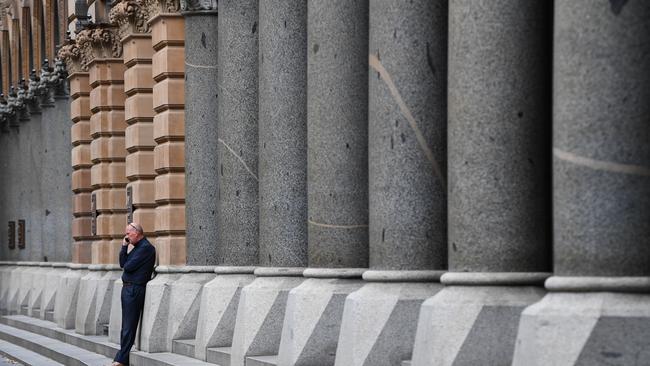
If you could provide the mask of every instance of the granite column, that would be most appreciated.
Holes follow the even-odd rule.
[[[422,305],[413,353],[413,365],[502,365],[511,363],[519,315],[523,309],[543,296],[542,284],[550,269],[550,145],[551,66],[550,55],[551,4],[544,2],[522,2],[510,0],[483,2],[457,0],[449,3],[448,152],[448,271],[440,279],[446,287]]]
[[[219,207],[217,224],[219,232],[219,261],[224,264],[239,266],[256,266],[259,261],[259,219],[258,122],[258,75],[259,5],[257,0],[223,1],[219,3],[218,35],[218,63],[219,67],[218,88],[218,106]],[[251,354],[251,344],[264,347],[267,339],[255,342],[264,332],[259,332],[266,318],[277,294],[277,284],[271,283],[260,286],[260,278],[240,289],[230,349],[222,348],[208,357],[208,361],[222,363],[229,359],[231,365],[245,365],[244,356]],[[230,280],[224,278],[223,281],[230,281],[234,284],[244,284],[235,277]],[[237,289],[231,285],[231,291]]]
[[[367,285],[347,297],[337,352],[336,365],[356,366],[371,365],[399,366],[402,361],[411,357],[420,305],[441,288],[438,281],[447,261],[446,133],[447,129],[446,81],[447,73],[447,2],[423,0],[398,5],[386,0],[370,0],[369,20],[369,246],[370,270],[362,274]]]
[[[567,365],[642,364],[650,358],[647,330],[650,326],[650,125],[650,72],[650,2],[610,2],[566,1],[555,2],[553,81],[553,185],[554,275],[545,282],[548,293],[543,300],[527,308],[522,315],[513,365]]]
[[[242,303],[247,307],[249,315],[244,319],[246,327],[255,331],[254,337],[247,339],[251,343],[246,352],[250,358],[269,357],[276,359],[281,342],[282,326],[289,291],[303,281],[302,272],[307,265],[307,61],[307,1],[264,0],[259,3],[259,162],[260,222],[259,237],[260,251],[259,262],[261,267],[256,270],[257,280],[245,290]],[[265,313],[263,317],[252,317],[256,300],[264,303]]]
[[[307,113],[308,245],[308,267],[303,274],[306,280],[289,293],[278,360],[280,365],[327,364],[333,365],[345,298],[348,294],[362,287],[361,274],[368,264],[368,143],[367,139],[368,103],[368,1],[309,1],[307,7]]]

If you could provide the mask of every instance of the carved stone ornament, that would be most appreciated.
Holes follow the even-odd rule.
[[[212,12],[217,11],[217,0],[181,0],[181,10],[184,12]]]
[[[84,53],[75,40],[70,39],[69,34],[65,42],[61,46],[57,54],[57,57],[63,60],[69,73],[82,72],[88,71],[87,65],[89,61],[90,53],[90,48]]]
[[[172,14],[180,12],[180,0],[143,0],[147,9],[147,12],[149,16],[149,20],[161,14],[166,13],[170,13]]]
[[[113,5],[109,15],[110,22],[116,24],[118,27],[118,34],[121,39],[130,34],[135,33],[148,33],[150,30],[147,22],[150,18],[149,13],[150,8],[146,6],[147,0],[117,0]]]
[[[92,24],[87,28],[82,30],[77,34],[76,41],[77,45],[81,50],[84,53],[91,51],[88,61],[89,62],[96,58],[120,58],[122,55],[122,44],[117,33],[117,28],[106,24]]]

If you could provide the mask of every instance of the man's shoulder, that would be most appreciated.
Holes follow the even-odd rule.
[[[145,236],[142,240],[143,248],[145,248],[151,251],[155,252],[155,246],[150,243],[146,237]]]

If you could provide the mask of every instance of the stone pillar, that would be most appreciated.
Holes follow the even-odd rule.
[[[302,271],[307,265],[307,72],[307,1],[264,0],[260,2],[259,105],[259,152],[260,228],[259,232],[260,248],[260,267],[256,272],[258,279],[244,291],[246,299],[242,302],[252,308],[255,301],[274,302],[273,306],[267,306],[263,317],[256,319],[250,314],[243,321],[256,330],[255,338],[261,338],[261,334],[274,334],[261,347],[251,344],[246,353],[250,355],[274,355],[278,353],[288,291],[302,282]]]
[[[258,134],[258,12],[257,1],[250,0],[240,1],[226,0],[219,3],[218,32],[218,63],[219,67],[218,88],[218,159],[219,163],[218,178],[218,210],[217,225],[219,245],[217,251],[218,263],[226,263],[248,266],[257,264],[258,258]]]
[[[257,264],[259,256],[258,236],[259,216],[258,193],[258,18],[258,2],[253,0],[239,1],[228,0],[219,3],[218,31],[218,146],[218,215],[217,219],[218,243],[217,255],[219,264],[231,266],[253,266]],[[231,340],[231,350],[220,348],[205,355],[208,361],[220,363],[228,359],[231,365],[244,365],[244,359],[253,340],[257,338],[261,326],[269,311],[269,300],[277,297],[277,283],[269,284],[266,292],[253,286],[257,281],[240,289],[238,285],[251,282],[252,278],[248,277],[238,280],[234,277],[220,280],[232,284],[227,287],[232,294],[229,298],[235,299],[234,291],[241,291],[236,316],[227,320],[233,325],[224,329],[227,335],[219,342],[223,347]],[[257,309],[250,306],[251,302],[257,304]]]
[[[595,365],[612,364],[629,365],[646,362],[649,358],[647,330],[650,325],[650,224],[650,127],[648,123],[650,90],[649,58],[650,50],[650,2],[609,2],[594,4],[585,0],[555,2],[554,36],[553,159],[554,275],[545,284],[549,293],[542,301],[527,308],[522,314],[513,365]]]
[[[447,75],[447,2],[423,0],[396,5],[390,0],[370,1],[369,40],[369,238],[370,270],[362,274],[367,285],[347,297],[336,357],[336,365],[356,366],[369,365],[399,366],[402,360],[410,359],[417,325],[417,316],[421,303],[441,289],[438,279],[446,267],[447,251],[446,139],[447,123],[446,87]]]
[[[441,277],[444,289],[422,305],[413,353],[413,365],[502,365],[511,363],[519,315],[524,307],[539,300],[545,292],[540,288],[550,268],[550,177],[549,162],[551,82],[550,46],[551,4],[544,2],[501,1],[486,3],[462,0],[451,2],[449,10],[448,161],[449,169],[448,234],[449,272]]]
[[[218,263],[218,229],[217,214],[218,196],[217,175],[219,171],[217,126],[218,104],[219,93],[217,76],[217,9],[212,10],[185,8],[183,14],[185,18],[185,69],[186,80],[185,143],[186,186],[193,187],[186,192],[187,249],[187,263],[193,265],[209,265]]]
[[[323,364],[334,364],[334,352],[339,334],[345,297],[362,285],[361,274],[368,263],[368,204],[367,149],[368,67],[367,60],[368,38],[368,2],[324,1],[308,2],[307,47],[308,71],[307,75],[308,171],[308,268],[304,273],[306,280],[292,291],[288,298],[278,362],[283,365],[298,365],[317,361]]]
[[[73,124],[71,128],[72,152],[72,181],[71,186],[73,193],[73,206],[72,234],[73,240],[72,259],[73,263],[91,263],[91,258],[92,235],[91,230],[92,221],[91,200],[92,189],[90,181],[92,162],[90,156],[90,144],[92,140],[90,133],[90,100],[89,96],[90,88],[88,72],[74,72],[69,77],[71,101],[70,111]]]
[[[172,351],[205,360],[208,356],[208,348],[231,347],[237,306],[241,289],[253,280],[253,267],[236,267],[240,259],[231,255],[219,260],[219,245],[240,245],[236,242],[222,243],[218,241],[218,175],[219,169],[217,124],[219,95],[217,66],[218,50],[218,21],[216,3],[212,5],[185,3],[182,13],[185,17],[186,77],[187,82],[186,135],[186,146],[185,157],[188,185],[194,188],[187,192],[186,212],[188,231],[188,264],[223,264],[213,271],[218,275],[210,281],[203,286],[199,293],[198,320],[192,332],[185,329],[184,339],[173,342]],[[239,230],[250,230],[246,226]]]
[[[130,31],[122,40],[124,52],[124,62],[126,69],[124,74],[126,99],[125,104],[125,120],[128,125],[125,131],[125,147],[127,151],[126,162],[126,176],[129,181],[126,188],[126,199],[127,221],[141,223],[147,237],[151,242],[155,242],[156,205],[154,180],[156,176],[154,168],[154,150],[155,144],[153,136],[154,124],[153,96],[152,61],[153,51],[150,34]]]
[[[91,171],[91,182],[97,215],[96,220],[96,239],[93,243],[92,256],[92,263],[98,264],[107,263],[117,263],[119,251],[126,223],[125,207],[126,195],[125,151],[124,138],[126,124],[124,118],[124,65],[122,59],[114,58],[102,58],[96,57],[89,65],[90,84],[92,88],[90,92],[90,106],[92,111],[90,132],[93,139],[91,143],[91,159],[93,163]]]
[[[184,126],[184,19],[181,14],[171,11],[178,10],[178,3],[165,8],[166,12],[155,15],[149,20],[152,36],[152,44],[154,51],[152,59],[152,76],[155,82],[153,86],[153,107],[155,111],[153,122],[153,136],[156,143],[154,150],[154,167],[157,174],[155,182],[156,220],[155,224],[157,253],[161,264],[182,265],[186,262],[185,217]],[[162,5],[156,3],[157,8]]]

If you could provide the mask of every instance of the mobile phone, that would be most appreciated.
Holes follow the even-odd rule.
[[[128,237],[125,237],[124,239],[126,243],[130,243],[130,241]]]

